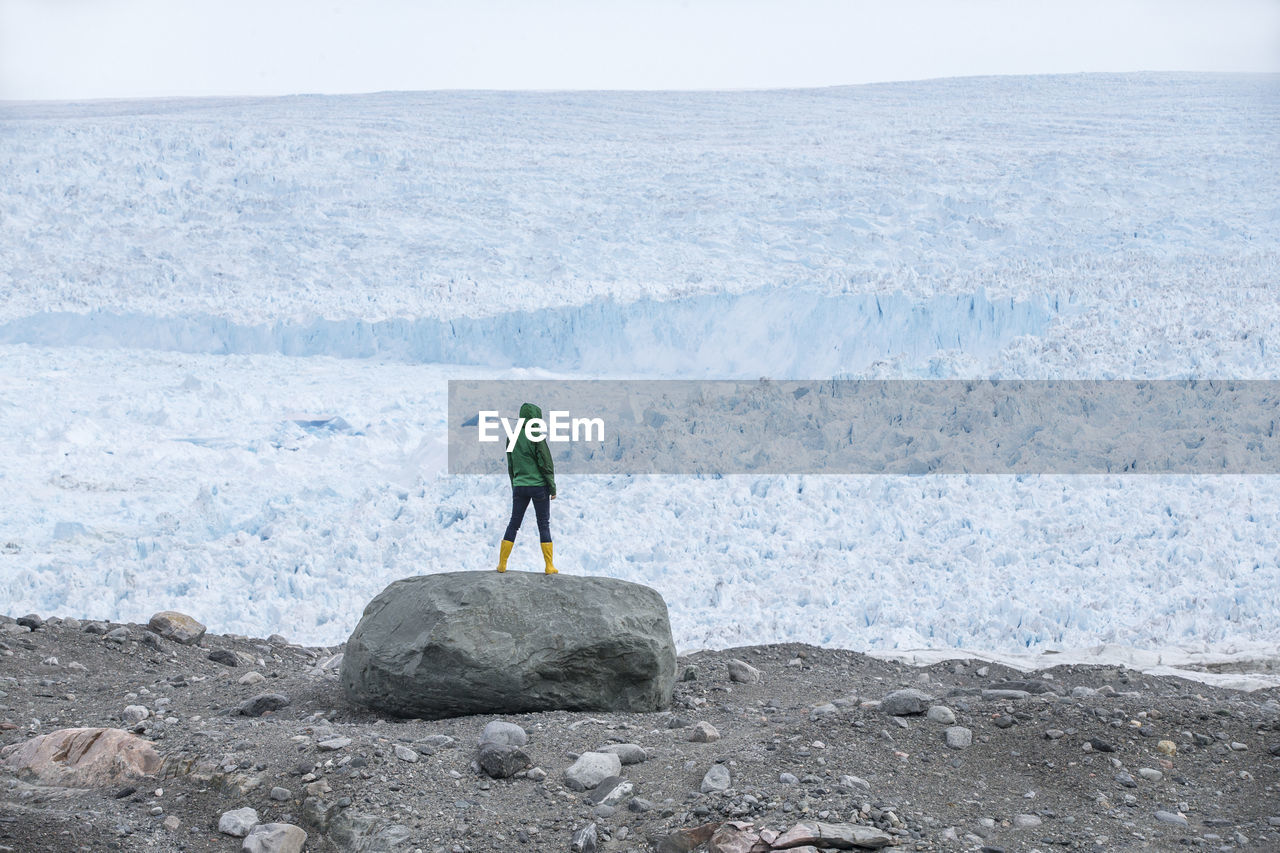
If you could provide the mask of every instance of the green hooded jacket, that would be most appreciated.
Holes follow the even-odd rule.
[[[507,452],[507,467],[512,486],[544,486],[548,488],[550,495],[555,496],[557,492],[552,458],[546,441],[532,442],[527,438],[523,425],[513,449]],[[520,405],[519,416],[526,423],[532,419],[542,419],[542,412],[539,406],[527,402]]]

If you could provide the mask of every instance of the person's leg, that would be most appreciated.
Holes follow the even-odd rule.
[[[511,517],[500,546],[499,572],[505,572],[507,560],[513,547],[515,538],[530,500],[530,496],[525,490],[526,486],[513,488]]]
[[[544,570],[546,574],[559,573],[552,563],[552,555],[553,549],[549,526],[550,500],[549,492],[546,488],[542,488],[539,493],[532,497],[539,531],[540,542],[545,564]]]

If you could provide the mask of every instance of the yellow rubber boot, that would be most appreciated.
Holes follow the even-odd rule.
[[[509,540],[503,540],[500,544],[500,554],[497,572],[506,572],[507,562],[514,546],[514,542]]]
[[[552,560],[552,555],[553,547],[551,542],[541,542],[541,548],[545,564],[545,574],[555,574],[559,572],[554,566]]]

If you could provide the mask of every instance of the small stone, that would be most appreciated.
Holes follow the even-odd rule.
[[[1043,819],[1036,815],[1022,813],[1015,815],[1012,822],[1015,828],[1023,829],[1027,829],[1040,827],[1043,823]]]
[[[642,763],[648,759],[646,750],[637,744],[626,743],[622,744],[611,744],[600,748],[598,752],[612,753],[618,756],[623,766],[632,765]]]
[[[221,833],[241,838],[245,837],[258,822],[259,818],[257,811],[250,807],[246,807],[225,812],[219,817],[218,829]]]
[[[794,785],[799,784],[799,779],[794,775],[788,772],[784,772],[779,775],[779,783],[787,785]]]
[[[838,709],[836,705],[832,703],[825,703],[814,707],[810,712],[809,717],[812,722],[827,716],[838,713]]]
[[[242,716],[259,717],[267,713],[274,712],[290,705],[290,700],[287,696],[277,693],[266,693],[256,695],[242,702],[236,709],[236,713]]]
[[[685,728],[693,724],[692,722],[686,718],[679,715],[672,715],[667,721],[666,727],[669,729],[674,729]]]
[[[968,747],[972,744],[973,734],[970,729],[960,726],[951,726],[946,729],[944,733],[946,745],[950,748],[955,749],[963,749]]]
[[[397,759],[410,763],[417,763],[420,757],[418,752],[402,744],[395,744],[394,749],[394,753]]]
[[[1157,744],[1157,750],[1161,753],[1168,756],[1174,756],[1177,752],[1177,746],[1175,742],[1168,740],[1160,740]]]
[[[926,712],[929,703],[933,701],[933,697],[923,691],[913,688],[906,688],[889,693],[881,700],[880,709],[891,716],[900,716],[922,714]]]
[[[651,801],[638,797],[631,800],[628,804],[628,810],[637,813],[641,813],[649,811],[653,809],[654,805]]]
[[[1158,782],[1163,779],[1163,773],[1159,770],[1151,768],[1143,768],[1138,770],[1138,775],[1147,781]]]
[[[272,788],[269,795],[271,800],[282,802],[292,800],[292,792],[285,788],[277,786]]]
[[[1028,691],[1011,689],[984,689],[981,693],[981,698],[986,701],[1019,701],[1029,699],[1031,695]]]
[[[955,713],[948,707],[941,705],[934,705],[929,707],[927,714],[928,719],[934,722],[944,725],[954,725],[956,721]]]
[[[1124,772],[1115,774],[1114,780],[1123,787],[1130,788],[1137,788],[1137,783],[1133,776]]]
[[[533,767],[527,771],[526,776],[529,780],[537,782],[544,781],[547,777],[546,771],[539,767]]]
[[[237,679],[237,683],[247,686],[253,686],[264,682],[267,678],[257,671],[251,671],[246,673]]]
[[[1249,748],[1246,743],[1234,741],[1230,743],[1230,749],[1234,751],[1245,751]]]
[[[1065,731],[1058,729],[1049,729],[1045,731],[1044,735],[1046,739],[1054,740],[1058,740],[1065,736]]]
[[[104,640],[122,644],[128,641],[131,637],[130,633],[126,627],[121,626],[104,633]]]
[[[721,792],[728,789],[732,783],[728,768],[721,764],[714,764],[704,775],[700,788],[701,793],[710,793]]]
[[[1161,822],[1184,827],[1188,826],[1188,822],[1185,816],[1179,813],[1162,810],[1155,811],[1155,818]]]
[[[180,828],[182,822],[178,817],[170,815],[165,818],[162,824],[167,831],[174,832]]]
[[[44,626],[44,620],[38,615],[33,613],[25,615],[16,619],[17,624],[28,628],[33,631],[38,630]]]
[[[693,731],[690,734],[688,740],[692,742],[703,743],[709,743],[717,741],[722,737],[716,728],[708,722],[704,721],[700,721],[693,727]]]
[[[1087,742],[1091,749],[1098,752],[1111,753],[1115,751],[1115,747],[1108,742],[1097,738],[1090,738]]]
[[[1002,729],[1007,729],[1015,725],[1016,721],[1011,715],[1003,714],[992,720],[992,724],[996,727]]]
[[[122,720],[126,726],[133,726],[138,724],[150,717],[150,712],[145,706],[137,705],[129,705],[124,708],[121,716]]]
[[[697,680],[697,670],[696,666],[689,665],[684,667],[679,680],[682,682],[691,682]]]
[[[522,747],[528,743],[528,736],[524,729],[518,725],[509,722],[494,720],[485,725],[479,739],[480,744],[489,743],[508,746]]]
[[[273,823],[256,825],[245,838],[242,847],[243,853],[302,853],[308,836],[300,827],[285,823]]]
[[[734,682],[752,684],[760,682],[761,678],[761,673],[759,670],[747,663],[738,659],[731,659],[728,663],[727,667],[730,680]]]

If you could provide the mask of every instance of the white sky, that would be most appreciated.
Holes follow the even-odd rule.
[[[769,0],[419,0],[0,0],[0,99],[71,99],[181,95],[328,93],[436,89],[678,89],[798,87],[984,74],[1154,70],[1280,71],[1280,0]]]

